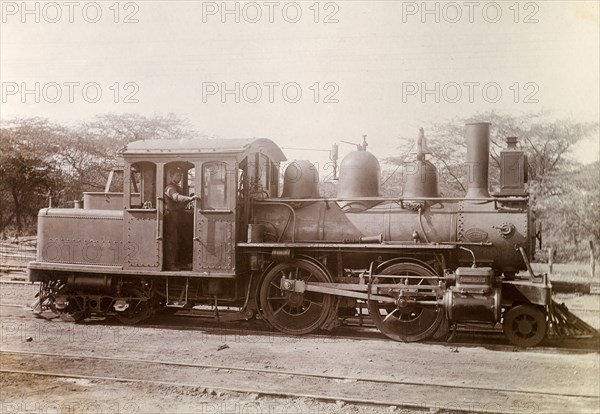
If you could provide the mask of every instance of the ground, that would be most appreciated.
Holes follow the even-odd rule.
[[[598,352],[550,347],[523,350],[509,346],[500,338],[484,341],[481,345],[465,343],[465,335],[453,344],[415,343],[405,344],[386,339],[375,333],[328,336],[289,337],[265,331],[246,330],[243,325],[221,325],[195,318],[176,317],[166,320],[154,320],[145,326],[128,327],[104,321],[75,324],[35,318],[27,308],[12,306],[30,303],[36,287],[1,283],[0,299],[2,370],[51,371],[75,376],[82,374],[103,379],[62,378],[3,372],[0,382],[0,413],[108,413],[190,412],[203,413],[289,413],[420,412],[439,411],[528,413],[557,412],[600,412],[599,367]],[[598,326],[598,296],[563,295],[560,299],[578,310],[588,322]],[[313,395],[322,393],[374,400],[399,402],[388,406],[317,400],[313,398],[275,396],[280,390]],[[15,354],[11,351],[143,360],[135,363]],[[290,372],[316,374],[346,379],[326,380],[285,374]],[[256,390],[252,392],[221,391],[228,387]],[[112,377],[129,378],[139,382],[115,382]],[[262,370],[266,373],[239,371],[235,368]],[[167,365],[172,363],[196,365],[190,368]]]

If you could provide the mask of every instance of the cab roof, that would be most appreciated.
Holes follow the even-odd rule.
[[[273,161],[278,162],[287,160],[285,156],[279,147],[271,139],[261,138],[227,139],[207,138],[193,138],[191,139],[167,140],[145,140],[135,141],[128,144],[120,151],[120,155],[125,157],[132,156],[138,157],[148,155],[160,155],[165,156],[172,155],[187,155],[191,156],[203,154],[211,155],[228,154],[238,154],[239,160],[248,154],[257,152],[262,153],[269,157]]]

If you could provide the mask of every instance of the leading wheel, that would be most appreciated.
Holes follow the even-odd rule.
[[[261,284],[259,295],[260,304],[264,318],[275,328],[284,333],[296,335],[308,334],[319,329],[328,317],[332,309],[333,301],[331,296],[315,292],[305,292],[301,293],[282,290],[279,284],[282,278],[312,282],[330,283],[331,279],[320,267],[306,260],[296,259],[291,261],[275,265],[265,276]]]
[[[445,317],[442,309],[437,307],[427,307],[416,304],[405,304],[401,306],[391,303],[380,302],[375,300],[370,300],[368,304],[370,316],[377,327],[384,335],[397,341],[413,342],[425,339],[434,334]],[[385,275],[404,276],[436,276],[433,272],[424,266],[416,263],[405,262],[393,264],[381,271],[373,282],[375,284],[400,284],[401,278],[384,277]],[[410,278],[408,284],[425,285],[430,283],[428,279]],[[433,293],[433,285],[431,291],[425,290],[421,292]]]
[[[546,315],[539,307],[531,305],[519,305],[509,309],[504,315],[503,325],[504,333],[511,344],[522,347],[532,347],[541,343],[545,337],[547,332],[547,326]]]

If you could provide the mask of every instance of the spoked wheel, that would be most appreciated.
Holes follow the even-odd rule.
[[[369,313],[373,321],[379,330],[388,337],[397,341],[410,342],[422,340],[434,334],[446,316],[441,308],[427,307],[416,304],[399,305],[371,300],[368,302]],[[385,275],[408,276],[436,276],[433,272],[424,266],[414,263],[407,262],[393,264],[382,271],[374,281],[374,284],[398,284],[402,281],[397,278],[386,278]],[[428,279],[410,278],[408,284],[425,285],[431,283]]]
[[[539,308],[531,305],[519,305],[509,309],[504,315],[503,325],[504,333],[511,344],[522,347],[531,347],[540,344],[546,336],[547,330],[546,314]]]
[[[296,335],[308,334],[320,328],[328,317],[333,305],[333,300],[331,296],[315,292],[305,292],[301,293],[281,290],[280,283],[282,277],[289,279],[323,283],[331,282],[330,278],[324,271],[314,264],[305,260],[298,259],[275,265],[265,276],[260,287],[259,298],[263,316],[273,327],[284,333]]]
[[[130,298],[127,302],[129,306],[124,311],[118,312],[116,316],[117,320],[126,325],[133,325],[139,323],[150,316],[151,310],[150,301],[141,289],[134,287],[132,287],[125,290],[123,293]]]

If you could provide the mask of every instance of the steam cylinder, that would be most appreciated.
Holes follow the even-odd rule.
[[[376,157],[372,154],[363,150],[358,150],[350,153],[343,159],[340,165],[340,169],[338,189],[338,199],[356,198],[365,197],[375,197],[379,196],[380,188],[380,164]]]

